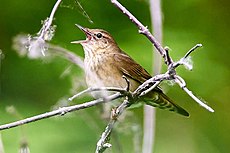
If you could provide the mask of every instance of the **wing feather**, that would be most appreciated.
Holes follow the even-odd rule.
[[[114,58],[117,68],[125,75],[140,83],[140,84],[151,78],[151,75],[143,68],[130,57],[127,54],[123,53],[116,53],[118,54],[114,54]]]
[[[142,67],[137,63],[130,57],[128,55],[121,51],[120,53],[115,53],[114,55],[115,65],[123,74],[123,75],[127,76],[140,83],[141,84],[147,80],[151,78],[151,75]],[[170,111],[174,111],[185,116],[189,116],[189,113],[185,110],[179,106],[177,105],[170,99],[165,95],[159,87],[157,87],[154,89],[155,93],[158,93],[158,98],[153,101],[153,100],[155,96],[154,91],[153,93],[149,93],[145,102],[146,102],[146,104],[163,109],[169,109]]]

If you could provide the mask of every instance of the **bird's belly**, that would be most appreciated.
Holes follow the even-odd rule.
[[[114,64],[110,58],[108,58],[106,59],[97,57],[97,58],[89,60],[90,59],[86,60],[85,58],[85,68],[86,82],[89,88],[90,87],[109,87],[126,88],[128,84],[127,85],[127,81],[123,78],[123,74]],[[130,83],[129,89],[132,91],[134,91],[139,85],[139,83],[134,80],[130,79],[132,78],[126,78],[129,79]]]
[[[122,75],[119,71],[111,70],[108,71],[104,69],[102,70],[86,72],[86,82],[89,88],[90,87],[113,87],[122,88],[126,88],[128,84],[127,84],[126,80],[122,77]],[[139,86],[139,83],[129,78],[128,78],[130,82],[130,90],[133,91]]]
[[[86,82],[89,87],[119,87],[121,88],[125,87],[124,81],[121,76],[116,76],[116,74],[108,74],[107,72],[103,71],[104,72],[96,71],[98,72],[94,71],[96,72],[91,71],[91,72],[86,73]]]

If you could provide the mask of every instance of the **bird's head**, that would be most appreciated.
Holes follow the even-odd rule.
[[[111,35],[106,31],[101,29],[91,29],[83,27],[77,24],[75,25],[86,34],[86,39],[84,40],[74,41],[70,43],[80,44],[82,45],[85,51],[95,52],[105,51],[109,51],[113,48],[118,46],[117,45],[115,41]]]

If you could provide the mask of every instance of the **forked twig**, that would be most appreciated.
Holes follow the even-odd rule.
[[[169,55],[168,50],[165,50],[150,32],[147,27],[146,27],[135,17],[123,6],[116,0],[111,0],[112,5],[113,4],[125,15],[138,27],[140,33],[145,35],[153,44],[158,51],[162,56],[164,59],[165,63],[168,67],[168,69],[167,73],[165,73],[161,79],[164,80],[171,80],[175,79],[176,71],[175,69],[180,65],[186,65],[185,60],[196,48],[203,46],[200,44],[198,44],[188,51],[182,59],[176,62],[173,62],[173,61]],[[203,107],[206,109],[211,112],[214,112],[214,110],[212,109],[200,100],[198,101],[196,100],[200,98],[198,98],[192,94],[190,93],[193,93],[186,88],[186,90],[183,90],[190,96],[198,103]],[[149,81],[152,79],[149,79],[147,84],[146,82],[141,85],[137,90],[141,90],[141,86],[149,86],[149,83],[154,85],[156,82]],[[148,88],[147,92],[145,90],[144,94],[148,93],[150,91]],[[179,81],[178,81],[175,80],[177,84],[178,83],[180,86]],[[153,87],[150,88],[153,89]],[[156,87],[155,85],[153,86]]]
[[[112,146],[109,142],[110,136],[111,133],[117,120],[119,117],[130,104],[129,100],[125,99],[119,106],[111,111],[111,118],[108,124],[105,129],[105,130],[102,134],[100,139],[99,139],[97,143],[97,147],[95,153],[101,153],[103,152],[108,148]]]
[[[139,33],[144,34],[153,44],[162,56],[164,59],[165,57],[165,53],[164,49],[156,39],[151,33],[146,26],[145,26],[134,16],[120,3],[116,0],[111,0],[112,5],[113,4],[125,15],[138,27],[139,31]]]

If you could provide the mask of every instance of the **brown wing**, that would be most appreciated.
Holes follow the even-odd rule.
[[[122,51],[119,53],[115,53],[114,56],[115,63],[117,67],[123,74],[123,75],[127,76],[140,83],[140,84],[144,83],[144,82],[152,77],[145,69],[136,62],[128,55]],[[162,90],[158,87],[154,89],[155,91],[162,92]]]
[[[141,84],[147,80],[151,78],[151,75],[143,68],[130,57],[126,54],[122,52],[123,53],[120,53],[114,54],[114,60],[116,61],[115,63],[118,68],[123,74],[123,75],[127,76],[140,83]]]
[[[115,64],[119,70],[123,73],[123,75],[127,76],[135,80],[141,84],[147,80],[151,78],[151,75],[143,68],[130,57],[126,54],[123,52],[119,53],[114,54],[114,60],[116,61]],[[165,95],[159,87],[158,87],[154,89],[158,95],[156,99],[154,92],[153,93],[149,93],[147,99],[146,104],[163,109],[168,109],[168,110],[176,112],[185,116],[189,116],[189,113],[185,110],[179,106],[177,105]]]

